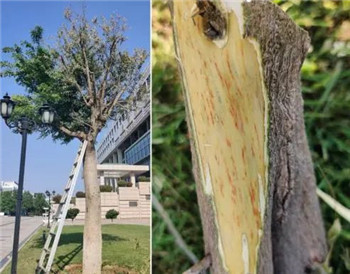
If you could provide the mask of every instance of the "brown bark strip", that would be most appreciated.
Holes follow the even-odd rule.
[[[259,44],[262,54],[265,84],[267,88],[270,102],[269,119],[269,136],[268,140],[269,156],[269,180],[270,184],[269,197],[269,203],[264,235],[265,241],[271,241],[271,244],[266,243],[261,246],[259,257],[259,273],[271,273],[272,266],[275,273],[305,273],[311,270],[318,262],[322,262],[326,254],[325,234],[317,196],[313,167],[304,127],[303,108],[303,102],[300,90],[300,69],[309,47],[310,40],[307,33],[296,25],[281,9],[269,2],[256,2],[243,4],[245,15],[245,36],[254,38]],[[273,258],[273,265],[266,258]]]

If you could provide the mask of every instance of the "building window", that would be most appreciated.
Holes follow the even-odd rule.
[[[145,135],[125,151],[125,155],[126,163],[130,164],[134,164],[149,156],[150,154],[150,135],[149,133]]]
[[[150,196],[152,195],[144,195],[146,196],[146,200],[150,200]]]
[[[138,205],[139,204],[135,201],[129,201],[129,207],[137,207]]]

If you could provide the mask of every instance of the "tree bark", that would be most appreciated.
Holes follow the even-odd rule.
[[[295,25],[293,21],[277,6],[267,1],[238,2],[234,1],[191,1],[171,1],[171,6],[176,53],[183,84],[188,123],[190,130],[193,164],[203,228],[206,253],[211,255],[212,261],[211,269],[213,273],[307,273],[323,261],[327,250],[324,230],[317,197],[314,173],[304,127],[303,104],[300,88],[300,68],[309,47],[309,38],[306,32]]]
[[[84,160],[84,181],[86,196],[85,195],[86,206],[83,249],[83,273],[90,274],[96,274],[101,273],[102,257],[102,244],[101,221],[101,202],[99,185],[97,182],[97,162],[94,141],[89,141],[86,150]]]

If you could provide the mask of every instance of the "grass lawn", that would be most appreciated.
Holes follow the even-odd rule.
[[[103,273],[150,273],[150,227],[138,225],[111,225],[102,225],[103,243],[103,263],[104,269]],[[82,263],[83,226],[65,226],[62,233],[52,269],[57,273],[80,273],[80,266],[77,266]],[[38,259],[39,259],[43,245],[42,235],[43,229],[40,229],[26,245],[21,250],[19,254],[18,270],[18,274],[34,273]],[[10,263],[5,269],[3,273],[10,273]],[[71,271],[63,270],[70,268]]]

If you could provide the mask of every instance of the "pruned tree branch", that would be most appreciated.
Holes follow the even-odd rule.
[[[103,80],[101,86],[99,97],[100,103],[102,107],[102,104],[103,106],[106,87],[108,76],[109,75],[113,59],[113,53],[115,50],[117,43],[117,38],[113,39],[112,45],[111,45],[107,62],[106,66]]]
[[[85,66],[84,69],[87,82],[88,86],[88,95],[91,97],[93,97],[93,89],[91,81],[90,74],[89,64],[86,52],[85,43],[83,41],[81,33],[80,34],[80,39],[79,43],[81,48],[81,52],[83,60],[84,66]]]
[[[167,227],[169,231],[173,236],[178,247],[182,250],[189,260],[193,263],[197,263],[198,259],[195,254],[191,251],[178,231],[171,220],[169,216],[163,207],[158,200],[156,196],[153,193],[152,198],[152,205],[159,214],[167,226]]]
[[[81,140],[85,140],[86,138],[86,134],[80,131],[72,131],[69,129],[62,125],[60,125],[59,128],[61,131],[67,135],[72,136],[70,137],[75,137]]]
[[[103,116],[108,117],[110,116],[114,108],[118,103],[118,101],[121,97],[124,92],[117,92],[113,98],[112,98],[110,102],[105,104],[103,109],[102,114]]]
[[[205,273],[206,270],[210,267],[211,263],[211,257],[210,255],[206,255],[203,259],[195,264],[189,269],[182,273],[185,274],[196,274]]]
[[[300,69],[308,49],[309,38],[306,32],[298,27],[280,8],[268,1],[232,1],[226,6],[217,3],[221,1],[170,1],[176,53],[183,86],[188,126],[190,131],[193,166],[198,201],[203,227],[205,252],[212,257],[211,273],[308,273],[324,260],[327,249],[324,230],[319,206],[315,191],[316,184],[304,126],[302,97],[300,83]],[[188,14],[196,5],[202,12],[188,21]]]

